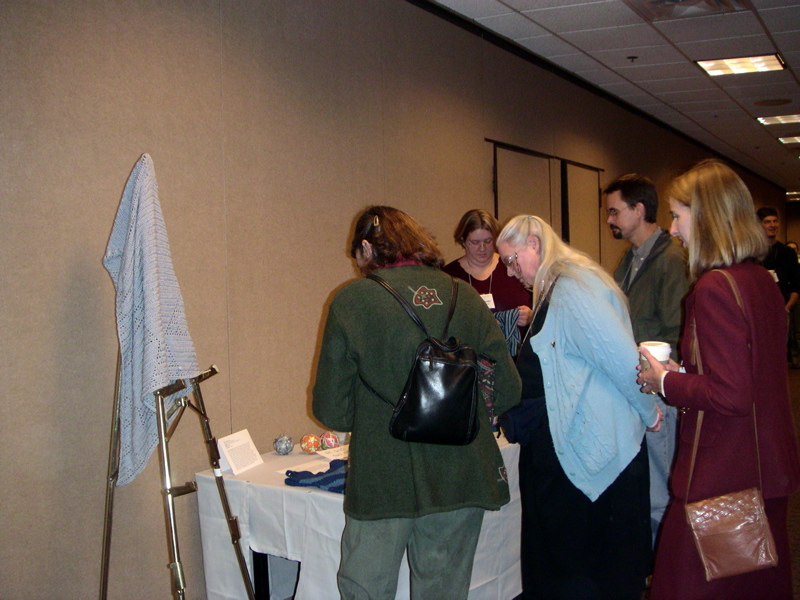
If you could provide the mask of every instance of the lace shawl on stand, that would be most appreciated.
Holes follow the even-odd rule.
[[[180,289],[173,268],[166,229],[158,197],[158,189],[152,160],[149,155],[143,154],[127,181],[113,227],[103,262],[113,281],[116,291],[116,318],[121,357],[119,379],[120,459],[118,487],[130,483],[145,467],[159,441],[153,392],[180,379],[195,377],[199,373],[194,347],[188,331]],[[181,393],[166,399],[168,409]]]

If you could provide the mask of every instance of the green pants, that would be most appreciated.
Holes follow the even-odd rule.
[[[465,600],[468,594],[475,552],[485,510],[477,508],[466,508],[414,518],[397,518],[366,521],[347,517],[341,545],[341,562],[337,578],[342,600],[395,600],[399,568],[403,555],[407,549],[411,577],[410,586],[412,600]]]

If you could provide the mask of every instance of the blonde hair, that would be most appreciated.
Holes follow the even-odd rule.
[[[553,282],[560,276],[569,277],[582,285],[585,273],[590,272],[596,275],[607,287],[611,289],[623,304],[627,306],[627,299],[613,279],[603,268],[586,254],[571,247],[563,241],[547,223],[537,216],[520,215],[511,219],[505,226],[498,237],[497,244],[503,243],[515,247],[521,247],[525,245],[529,236],[537,238],[540,245],[540,265],[536,275],[537,284],[532,289],[535,306],[542,294],[549,290]]]
[[[753,202],[750,192],[742,180],[731,168],[716,160],[710,159],[702,161],[672,182],[668,197],[690,208],[691,219],[689,237],[689,269],[691,278],[695,279],[708,270],[740,263],[748,259],[762,259],[768,251],[768,242],[755,214]]]

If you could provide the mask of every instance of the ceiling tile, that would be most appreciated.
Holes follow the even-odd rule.
[[[601,88],[617,96],[622,96],[626,94],[639,95],[643,93],[641,89],[635,85],[626,81],[621,82],[611,83],[602,85]]]
[[[551,56],[548,60],[571,72],[576,73],[583,77],[582,72],[595,70],[602,66],[593,58],[583,53],[578,53],[574,54]],[[606,68],[601,70],[611,74],[619,80],[623,79]]]
[[[787,33],[777,33],[772,36],[776,43],[780,52],[785,53],[800,51],[800,36],[795,32],[789,32]]]
[[[750,0],[751,4],[758,10],[786,6],[797,6],[797,0]]]
[[[505,14],[477,19],[479,24],[505,37],[513,40],[538,36],[547,35],[548,32],[533,22],[518,13],[509,13]]]
[[[635,65],[616,69],[619,74],[628,79],[635,82],[654,80],[675,79],[681,79],[695,77],[703,72],[700,68],[692,63],[686,62],[681,62],[677,63],[656,66],[654,67],[644,66],[640,67]]]
[[[656,118],[666,122],[673,119],[680,121],[686,120],[684,116],[673,108],[664,104],[659,105],[649,106],[644,110]]]
[[[779,84],[730,87],[725,90],[731,97],[748,100],[777,99],[781,98],[790,99],[794,96],[800,96],[800,86],[792,82],[778,83]]]
[[[593,52],[593,56],[611,69],[630,66],[650,66],[681,62],[685,60],[682,54],[669,45],[663,44],[658,46],[638,47],[631,47],[624,49],[603,50]]]
[[[533,38],[515,40],[517,43],[538,55],[547,58],[554,56],[567,55],[575,54],[577,49],[572,45],[553,35],[547,35]]]
[[[789,52],[781,52],[781,56],[782,56],[787,66],[795,72],[800,72],[800,50]]]
[[[436,0],[436,3],[451,9],[456,12],[471,18],[476,19],[514,12],[509,7],[496,0]]]
[[[642,88],[657,94],[674,91],[690,91],[716,89],[718,88],[709,77],[705,75],[699,75],[701,76],[655,80],[637,82]]]
[[[663,102],[652,96],[639,90],[638,93],[633,93],[620,95],[621,99],[635,107],[642,109],[646,112],[651,107],[663,106]]]
[[[736,37],[763,34],[763,28],[753,13],[748,11],[666,21],[661,21],[654,23],[654,27],[659,30],[675,44],[708,40],[732,38]]]
[[[549,61],[635,109],[641,110],[725,157],[782,186],[800,188],[800,161],[775,139],[780,135],[800,135],[800,125],[765,128],[756,121],[756,117],[800,112],[800,0],[746,0],[747,9],[734,13],[684,17],[645,23],[625,0],[438,0],[441,4],[475,22],[481,27],[514,41],[522,48]],[[737,56],[767,54],[779,51],[789,68],[785,71],[711,78],[692,61]],[[785,98],[791,102],[780,106],[756,106],[756,100]],[[632,64],[628,56],[638,56]],[[678,0],[660,0],[668,4]]]
[[[776,49],[769,37],[763,34],[730,38],[681,43],[677,44],[678,49],[682,52],[691,60],[709,60],[747,56],[756,56],[776,53]]]
[[[795,32],[800,31],[800,5],[796,4],[789,8],[780,8],[761,10],[759,14],[769,31],[774,33]]]
[[[566,7],[574,5],[584,5],[594,3],[594,2],[587,2],[583,0],[503,0],[508,6],[520,11],[540,8],[561,7]],[[602,3],[607,0],[595,0],[596,3]]]
[[[656,46],[664,42],[662,37],[648,25],[642,24],[610,28],[606,28],[576,32],[564,33],[564,38],[586,52],[592,52],[613,49],[622,49],[630,47],[639,47]]]
[[[627,81],[622,77],[610,69],[602,68],[596,61],[594,67],[594,68],[576,71],[576,74],[585,79],[597,85]]]
[[[687,116],[693,116],[697,118],[704,116],[720,120],[741,119],[744,114],[748,120],[749,116],[737,105],[732,101],[712,102],[696,102],[676,103],[670,104]]]
[[[534,10],[524,10],[523,14],[555,33],[562,33],[638,24],[642,24],[643,20],[625,5],[615,0],[552,8],[538,8]]]

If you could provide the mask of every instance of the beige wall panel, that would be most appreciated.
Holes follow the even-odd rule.
[[[149,3],[7,2],[0,8],[0,120],[0,178],[3,184],[0,230],[4,260],[0,325],[5,392],[0,408],[4,462],[10,496],[0,518],[0,598],[88,598],[97,594],[105,483],[117,352],[113,285],[101,262],[125,181],[142,151],[153,154],[176,270],[183,287],[188,317],[201,361],[210,360],[210,348],[225,344],[224,280],[212,274],[222,266],[221,189],[215,158],[220,144],[217,17],[212,3],[200,2],[177,9]],[[118,490],[110,597],[128,597],[146,581],[152,588],[139,598],[169,595],[168,562],[157,470],[150,469],[132,485]],[[188,580],[199,595],[204,593],[196,530],[196,503],[190,498],[179,509],[181,523],[191,527],[185,543],[190,565]],[[204,463],[202,441],[189,451],[181,437],[174,445],[176,471],[188,478]]]
[[[595,261],[600,261],[600,235],[599,228],[600,210],[598,204],[598,173],[593,170],[573,165],[567,165],[569,216],[569,234],[570,244],[577,249],[588,254]]]

